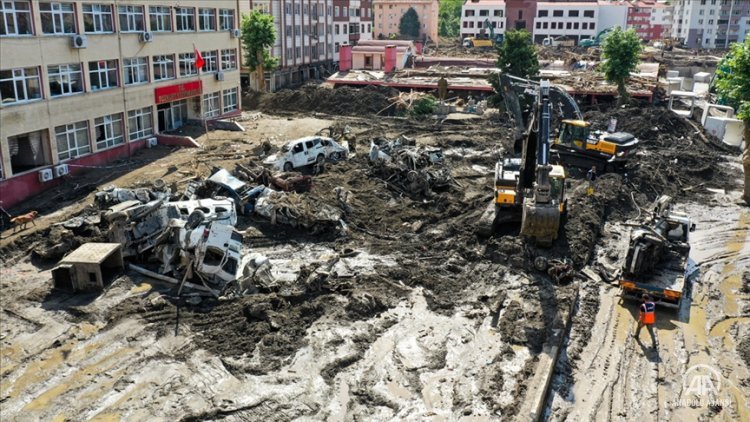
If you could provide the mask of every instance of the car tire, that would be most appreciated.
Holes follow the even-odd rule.
[[[342,156],[340,152],[335,152],[330,155],[330,159],[335,160],[333,161],[338,161],[342,159]]]
[[[290,172],[293,171],[293,166],[291,162],[286,162],[283,166],[283,170],[286,172]]]
[[[316,159],[316,163],[319,164],[319,165],[324,163],[325,161],[325,156],[323,154],[319,154]]]

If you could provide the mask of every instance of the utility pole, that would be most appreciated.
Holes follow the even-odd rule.
[[[729,17],[727,21],[727,25],[725,41],[725,48],[728,48],[729,38],[729,33],[731,22],[733,10],[734,0],[729,0],[730,4],[730,6]]]

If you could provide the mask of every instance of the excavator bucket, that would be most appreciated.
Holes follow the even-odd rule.
[[[540,246],[550,246],[557,237],[561,220],[559,206],[553,203],[543,204],[537,204],[532,198],[528,198],[524,202],[522,214],[522,221],[520,234],[525,237],[535,239]]]

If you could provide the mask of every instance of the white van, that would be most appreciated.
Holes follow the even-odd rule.
[[[319,136],[310,136],[291,141],[284,145],[280,153],[272,155],[265,160],[264,163],[273,165],[276,169],[287,171],[292,171],[293,169],[309,165],[323,163],[326,159],[337,160],[345,159],[348,151],[348,145],[340,145],[331,138]]]

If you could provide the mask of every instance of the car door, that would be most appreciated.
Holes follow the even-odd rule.
[[[303,166],[307,164],[307,157],[303,142],[300,142],[293,145],[292,150],[292,163],[294,167],[298,167]]]
[[[304,142],[305,146],[305,151],[307,163],[308,164],[315,162],[317,155],[314,147],[314,143],[313,140],[307,140]]]

